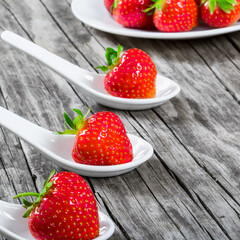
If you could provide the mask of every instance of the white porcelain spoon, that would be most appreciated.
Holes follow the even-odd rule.
[[[147,99],[131,99],[115,97],[111,95],[105,90],[104,85],[104,75],[91,72],[89,72],[57,56],[30,41],[23,38],[16,34],[9,31],[5,31],[1,33],[1,38],[8,43],[33,57],[43,63],[48,67],[63,77],[69,82],[74,84],[78,86],[84,90],[83,92],[87,94],[92,97],[95,101],[103,105],[119,109],[128,110],[140,110],[152,108],[160,105],[177,95],[180,91],[180,86],[173,81],[165,77],[157,75],[156,86],[156,97]]]
[[[130,134],[128,134],[133,147],[133,151],[134,157],[132,162],[127,163],[118,165],[104,166],[98,166],[88,165],[77,163],[72,159],[71,154],[75,137],[74,135],[57,135],[52,132],[37,125],[11,112],[0,106],[0,125],[6,128],[28,143],[33,146],[50,159],[55,163],[68,170],[79,174],[84,176],[99,177],[105,177],[116,176],[130,171],[149,159],[153,153],[153,149],[151,145],[147,142],[141,138]]]
[[[28,227],[28,221],[27,219],[22,217],[26,209],[21,206],[22,205],[9,203],[0,200],[0,233],[8,239],[15,240],[33,240],[35,239],[31,234]],[[109,238],[113,233],[115,228],[113,221],[107,216],[103,213],[99,211],[100,227],[100,235],[96,238],[93,240],[105,240]]]

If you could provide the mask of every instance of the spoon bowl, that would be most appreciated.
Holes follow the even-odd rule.
[[[157,75],[156,84],[156,95],[154,98],[142,99],[131,99],[116,97],[111,95],[105,90],[104,85],[104,74],[100,74],[89,72],[59,57],[28,40],[25,39],[16,34],[9,31],[2,31],[1,38],[6,42],[28,54],[48,67],[63,77],[69,82],[79,87],[84,90],[83,92],[88,95],[92,98],[97,102],[103,105],[114,108],[125,110],[140,110],[149,109],[160,105],[177,95],[180,91],[180,86],[173,81],[163,76]]]
[[[28,227],[28,221],[27,219],[22,217],[26,209],[21,206],[22,205],[9,203],[0,200],[0,233],[8,239],[15,240],[33,240],[35,239],[31,234]],[[100,227],[100,235],[96,238],[93,240],[105,240],[109,238],[113,233],[115,228],[114,225],[113,221],[107,216],[103,213],[99,211]]]
[[[132,170],[137,167],[141,164],[146,161],[151,157],[153,153],[153,149],[151,145],[147,142],[141,138],[130,134],[128,136],[132,144],[133,148],[133,153],[134,157],[132,162],[127,163],[123,164],[106,166],[101,166],[89,165],[77,163],[72,159],[71,154],[75,138],[75,135],[57,135],[52,132],[37,125],[11,112],[0,106],[0,125],[6,128],[28,143],[33,146],[55,163],[63,168],[73,172],[75,172],[83,176],[98,177],[107,177],[120,175],[127,172]]]

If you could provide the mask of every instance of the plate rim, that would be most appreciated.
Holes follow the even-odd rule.
[[[119,28],[114,29],[107,26],[108,27],[103,27],[103,25],[98,23],[99,22],[94,23],[94,24],[90,22],[83,17],[79,16],[79,14],[77,14],[76,6],[81,0],[72,0],[71,5],[71,10],[75,17],[81,21],[82,22],[92,27],[101,31],[118,35],[124,36],[141,38],[154,39],[178,40],[189,39],[202,38],[215,36],[229,33],[233,32],[240,31],[240,22],[238,22],[228,27],[222,28],[211,28],[207,30],[191,31],[185,32],[171,33],[159,32],[155,32],[143,30],[125,28],[120,25],[119,24]]]

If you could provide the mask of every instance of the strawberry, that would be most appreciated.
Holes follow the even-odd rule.
[[[195,0],[151,0],[155,3],[144,11],[148,12],[155,9],[153,16],[153,21],[157,29],[164,32],[178,32],[189,31],[198,25],[199,20],[198,7]]]
[[[29,229],[34,238],[40,240],[51,240],[56,239],[67,240],[71,239],[76,240],[88,240],[96,238],[99,234],[99,220],[98,211],[95,198],[90,188],[84,179],[75,173],[67,172],[63,172],[57,173],[54,177],[55,171],[52,172],[44,184],[43,191],[40,193],[22,193],[13,198],[22,197],[24,206],[27,210],[23,217],[28,217],[28,223]],[[33,196],[37,198],[32,204],[24,198],[26,196]]]
[[[143,51],[139,49],[130,49],[127,51],[120,57],[120,54],[122,50],[122,46],[119,45],[117,51],[111,48],[106,48],[106,57],[108,66],[99,66],[100,69],[105,72],[109,71],[105,77],[104,82],[105,88],[108,92],[110,94],[117,97],[128,98],[153,98],[156,93],[156,88],[155,84],[157,73],[156,68],[154,64],[148,54]]]
[[[202,0],[201,2],[200,13],[202,20],[206,22],[209,26],[221,28],[222,27],[226,27],[231,25],[239,20],[240,16],[240,0]]]
[[[153,25],[152,17],[150,14],[143,12],[143,10],[149,7],[152,2],[152,0],[114,0],[113,9],[113,18],[120,24],[125,27],[130,28],[151,29],[155,28],[154,27],[154,23]]]
[[[104,4],[109,13],[112,13],[112,8],[114,0],[104,0]]]
[[[73,122],[70,118],[66,113],[64,113],[65,123],[65,132],[59,132],[59,134],[76,134],[75,142],[73,147],[72,154],[73,159],[78,163],[86,164],[91,165],[113,165],[126,163],[132,161],[133,155],[132,145],[127,135],[123,124],[119,117],[115,114],[111,112],[100,112],[96,113],[87,119],[85,120],[87,113],[84,117],[81,111],[77,109],[73,109],[78,115]],[[66,124],[71,128],[70,130],[66,128]]]

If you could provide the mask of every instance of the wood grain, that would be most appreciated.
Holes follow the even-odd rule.
[[[140,48],[149,53],[155,63],[159,73],[177,81],[182,86],[182,91],[176,98],[157,108],[146,111],[122,111],[106,108],[96,103],[77,88],[67,83],[61,78],[35,61],[4,43],[0,43],[1,52],[0,85],[0,105],[42,126],[55,131],[62,127],[62,114],[64,110],[70,113],[73,107],[91,106],[92,112],[111,110],[118,114],[124,123],[128,132],[142,137],[151,143],[155,150],[154,155],[148,163],[142,165],[138,169],[119,177],[98,179],[86,178],[92,188],[101,210],[110,215],[117,227],[112,239],[237,239],[240,235],[240,194],[239,190],[240,160],[239,151],[240,127],[239,94],[240,32],[214,38],[186,41],[169,41],[138,39],[116,36],[101,32],[84,25],[73,17],[68,1],[31,0],[13,1],[0,0],[0,28],[12,30],[85,69],[96,71],[94,67],[105,63],[104,56],[105,48],[119,43],[123,45],[125,50],[132,47]],[[12,202],[12,196],[23,191],[40,190],[46,176],[56,166],[34,149],[3,128],[0,132],[0,182],[0,199]]]

